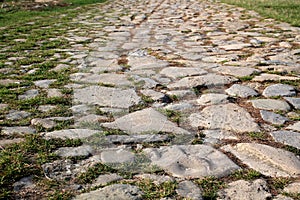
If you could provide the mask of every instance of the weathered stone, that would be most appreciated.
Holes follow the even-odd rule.
[[[70,139],[81,139],[89,137],[99,132],[100,131],[95,130],[85,129],[64,129],[66,130],[61,130],[57,131],[49,132],[44,133],[44,137],[47,138],[53,138]]]
[[[235,44],[232,44],[219,46],[219,48],[223,49],[227,51],[238,50],[244,49],[244,48],[252,46],[251,44],[245,43],[239,43]]]
[[[193,108],[193,105],[189,103],[185,102],[181,102],[183,103],[171,104],[169,104],[163,108],[170,110],[175,110],[180,111]]]
[[[47,95],[48,98],[59,97],[63,97],[63,94],[62,93],[59,89],[53,88],[49,89],[47,91],[48,94]]]
[[[225,90],[226,93],[231,96],[235,96],[243,98],[254,97],[252,96],[257,96],[258,94],[255,90],[247,86],[242,85],[238,84],[235,84],[233,85],[229,88]]]
[[[289,121],[289,119],[278,114],[271,112],[263,110],[260,110],[261,117],[264,118],[262,119],[273,124],[281,125],[288,121]]]
[[[18,127],[3,127],[2,130],[1,134],[2,133],[7,135],[18,134],[31,134],[36,133],[36,130],[33,128],[25,126],[22,126]]]
[[[228,131],[220,130],[204,130],[201,132],[205,135],[204,142],[204,143],[215,144],[219,143],[221,140],[225,139],[234,140],[238,140],[238,137],[236,136],[232,133]]]
[[[236,77],[240,77],[249,76],[255,73],[259,73],[260,71],[256,69],[247,67],[243,67],[229,66],[219,66],[221,67],[214,68],[213,71],[226,75],[231,75]]]
[[[285,96],[294,96],[296,95],[296,91],[294,87],[289,85],[281,84],[273,84],[275,85],[271,85],[264,89],[263,93],[263,96],[268,97]]]
[[[251,182],[243,180],[239,180],[231,183],[229,183],[227,188],[220,191],[218,194],[219,195],[218,200],[224,199],[237,200],[245,199],[252,200],[258,199],[263,200],[263,199],[267,200],[268,199],[272,196],[268,189],[266,181],[261,179],[258,179]]]
[[[0,142],[0,148],[13,144],[19,143],[23,141],[25,141],[21,138],[15,138],[13,139],[1,139]]]
[[[143,194],[139,189],[138,187],[130,185],[120,184],[113,184],[97,190],[87,193],[81,194],[75,197],[74,200],[97,200],[101,199],[120,200],[142,200],[142,194]]]
[[[283,80],[291,81],[300,80],[300,78],[291,76],[282,76],[275,74],[266,74],[264,73],[260,75],[253,78],[252,81],[262,82],[269,81],[285,81]]]
[[[131,70],[151,69],[157,68],[161,68],[166,67],[168,66],[168,62],[156,59],[156,58],[151,56],[147,56],[139,57],[129,56],[128,59],[128,65],[129,65]]]
[[[18,192],[23,189],[26,188],[26,189],[33,188],[36,186],[33,182],[34,175],[33,177],[33,175],[31,176],[22,178],[18,181],[13,184],[13,188],[15,192]]]
[[[92,147],[91,147],[87,145],[82,145],[84,146],[72,147],[62,147],[55,151],[54,153],[61,157],[80,157],[78,156],[86,157],[92,154],[93,150]]]
[[[151,99],[155,101],[159,101],[166,102],[168,99],[166,95],[160,92],[155,91],[150,89],[146,89],[144,90],[140,90],[141,93],[146,96],[151,98]]]
[[[23,95],[19,95],[18,98],[20,100],[26,100],[32,98],[33,98],[39,95],[39,91],[35,89],[30,90],[26,91]]]
[[[300,182],[295,182],[293,183],[292,183],[286,186],[285,187],[283,190],[284,192],[298,194],[300,193]]]
[[[298,122],[294,123],[294,124],[287,127],[287,129],[288,129],[300,132],[300,122]]]
[[[174,178],[173,178],[169,176],[164,175],[148,174],[137,174],[139,175],[135,175],[134,178],[143,179],[150,179],[153,183],[158,185],[166,182],[174,182]]]
[[[293,198],[285,196],[280,194],[281,195],[277,195],[277,196],[272,199],[274,200],[295,200]]]
[[[300,109],[300,98],[288,97],[284,97],[284,99],[290,103],[295,109]]]
[[[219,105],[215,105],[209,106],[205,108],[199,113],[193,113],[189,118],[191,126],[196,127],[203,127],[209,129],[222,129],[231,131],[242,132],[259,132],[260,130],[259,126],[255,123],[253,118],[251,117],[249,113],[242,108],[234,104],[230,103],[229,104]]]
[[[56,126],[56,124],[53,120],[47,119],[35,118],[31,120],[31,125],[36,126],[42,126],[43,128],[50,129]]]
[[[36,81],[34,82],[35,86],[42,88],[48,88],[50,84],[54,83],[56,80],[57,79],[52,79],[50,80],[42,80]]]
[[[74,114],[84,114],[88,113],[91,109],[88,105],[84,104],[79,104],[81,105],[75,105],[70,108]]]
[[[213,176],[220,177],[225,176],[229,174],[233,171],[240,168],[230,160],[227,156],[213,148],[209,146],[203,145],[175,145],[171,146],[163,146],[159,148],[149,148],[142,150],[151,160],[153,164],[157,165],[162,168],[176,177],[195,178],[199,178],[207,176]]]
[[[252,102],[253,107],[260,109],[267,110],[279,110],[286,111],[290,110],[290,106],[285,102],[280,100],[272,99],[258,99],[254,100],[250,100],[251,104]]]
[[[193,91],[189,90],[172,90],[174,91],[169,91],[165,94],[167,94],[173,98],[174,97],[178,99],[182,99],[186,97],[196,97],[195,93]]]
[[[38,110],[42,112],[47,112],[56,108],[56,106],[52,105],[42,105],[38,107]]]
[[[130,162],[134,161],[135,156],[134,153],[131,152],[127,150],[122,148],[117,148],[119,149],[107,149],[102,151],[101,154],[101,161],[104,163],[121,163]]]
[[[10,109],[9,114],[6,115],[6,119],[11,120],[19,120],[30,116],[31,114],[31,113],[24,111],[11,110]]]
[[[196,100],[199,105],[205,106],[209,105],[224,104],[229,103],[228,98],[228,96],[224,94],[210,93],[206,94],[202,94],[200,98]]]
[[[170,139],[168,135],[164,135],[148,134],[144,134],[142,135],[112,135],[106,136],[107,141],[113,143],[129,144],[132,143],[145,143],[158,142],[162,142],[167,141]]]
[[[123,177],[113,173],[114,174],[106,174],[98,176],[94,183],[93,182],[93,186],[106,185],[112,182],[118,181],[123,179]]]
[[[178,188],[176,190],[177,194],[182,197],[193,200],[202,200],[202,197],[200,189],[191,181],[183,181],[178,184]]]
[[[91,86],[84,88],[80,89],[76,89],[74,92],[74,101],[77,102],[107,107],[120,108],[128,108],[131,106],[138,104],[141,100],[140,98],[133,89],[128,89],[124,90],[117,88],[113,88],[97,86]]]
[[[275,132],[271,132],[270,134],[276,142],[280,142],[286,145],[292,146],[296,148],[300,149],[300,133],[295,132],[291,131],[273,131]]]
[[[169,121],[166,116],[157,111],[152,108],[148,108],[143,110],[134,112],[117,119],[113,122],[109,123],[104,123],[102,124],[104,127],[116,129],[120,129],[130,134],[153,133],[163,132],[179,134],[190,134],[189,132],[179,127],[174,123]]]
[[[212,87],[215,86],[221,86],[225,85],[238,81],[238,79],[234,78],[234,77],[218,75],[216,74],[207,74],[207,75],[191,77],[186,77],[179,80],[174,83],[167,86],[169,89],[184,88],[190,88],[200,86]]]
[[[253,143],[239,143],[234,146],[228,145],[222,147],[222,149],[229,152],[233,154],[238,158],[245,164],[251,168],[267,176],[276,177],[295,177],[299,176],[300,172],[300,160],[293,153],[277,148],[261,144]]]
[[[202,75],[207,74],[207,71],[204,70],[200,68],[196,68],[182,67],[167,67],[169,68],[165,68],[160,72],[161,74],[174,79],[182,77],[191,76]]]

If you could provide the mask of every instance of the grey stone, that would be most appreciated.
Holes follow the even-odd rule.
[[[97,200],[101,199],[118,200],[142,200],[142,194],[143,194],[139,189],[138,187],[130,185],[120,184],[113,184],[97,190],[87,193],[81,194],[75,197],[74,200]]]
[[[162,168],[175,177],[190,178],[202,178],[206,176],[213,176],[220,177],[225,176],[229,174],[233,171],[240,168],[230,160],[227,156],[213,148],[209,146],[203,145],[174,145],[172,146],[163,146],[159,148],[147,148],[142,151],[151,159],[152,163]]]
[[[226,75],[231,75],[237,77],[242,77],[249,76],[255,73],[259,73],[260,71],[256,69],[247,67],[243,67],[229,66],[219,66],[221,67],[214,68],[213,71]]]
[[[286,131],[283,130],[279,131],[275,131],[270,133],[270,134],[276,142],[280,142],[286,145],[292,146],[296,148],[300,149],[300,133],[295,132],[291,131]]]
[[[89,111],[92,109],[85,104],[81,104],[79,105],[75,105],[70,108],[74,114],[85,114],[89,112],[87,111]]]
[[[260,75],[253,78],[252,81],[262,82],[269,81],[282,81],[286,80],[287,81],[291,81],[300,80],[300,78],[291,76],[282,76],[275,74],[266,74],[264,73]]]
[[[91,146],[85,145],[81,146],[75,147],[62,147],[55,151],[54,153],[61,157],[80,157],[78,156],[86,157],[92,154],[93,150]]]
[[[107,141],[108,141],[112,143],[131,144],[129,143],[145,143],[158,142],[162,142],[167,141],[170,139],[168,135],[164,135],[148,134],[145,134],[141,135],[112,135],[106,136]]]
[[[63,70],[68,69],[70,66],[66,64],[59,64],[54,68],[49,71],[56,71],[57,72]]]
[[[18,127],[3,127],[2,129],[2,133],[7,135],[18,134],[31,134],[36,133],[36,130],[33,128],[26,126],[20,126]]]
[[[290,97],[284,97],[284,99],[290,103],[295,109],[300,109],[300,98]]]
[[[196,97],[195,93],[193,91],[189,90],[175,90],[171,91],[168,91],[166,94],[172,97],[174,97],[178,99],[182,99],[188,97]]]
[[[264,95],[262,96],[268,97],[285,96],[294,96],[296,95],[296,91],[294,87],[289,85],[281,84],[273,84],[275,85],[271,85],[265,88],[262,94]]]
[[[221,142],[221,141],[225,139],[232,140],[238,140],[238,137],[236,136],[232,133],[228,131],[221,130],[215,129],[217,130],[203,130],[202,132],[205,136],[204,141],[205,145],[206,143],[213,144],[217,144]]]
[[[260,109],[260,114],[263,119],[264,120],[270,123],[274,124],[281,125],[288,121],[289,121],[289,119],[280,115],[269,111],[261,110]]]
[[[38,108],[39,111],[43,112],[47,112],[51,110],[53,110],[57,107],[53,105],[40,105]]]
[[[172,110],[180,111],[193,108],[193,105],[189,103],[185,102],[181,102],[181,103],[172,104],[168,104],[168,105],[164,107],[165,109]]]
[[[6,119],[11,120],[19,120],[30,116],[31,114],[31,113],[24,111],[11,110],[10,109],[9,114],[6,115]]]
[[[160,92],[155,91],[150,89],[146,89],[144,90],[140,90],[140,92],[144,95],[149,97],[153,100],[156,101],[160,101],[164,102],[168,100],[167,99],[166,95]]]
[[[140,98],[133,89],[128,89],[124,90],[117,88],[113,88],[97,86],[90,86],[85,88],[79,89],[75,89],[74,94],[74,101],[77,102],[89,104],[103,106],[103,107],[124,108],[128,108],[131,106],[138,104],[141,100]]]
[[[228,98],[228,96],[224,94],[210,93],[206,93],[208,94],[202,94],[200,98],[198,100],[197,98],[197,103],[200,105],[204,106],[220,104],[224,104],[229,103]]]
[[[175,79],[177,78],[189,76],[202,75],[207,74],[207,71],[204,70],[200,68],[196,68],[182,67],[167,67],[169,68],[164,68],[160,73],[165,76]]]
[[[183,181],[178,184],[178,188],[176,190],[177,194],[182,197],[193,200],[202,200],[202,197],[200,189],[191,181]]]
[[[168,66],[168,62],[161,60],[159,60],[152,56],[137,57],[133,56],[129,56],[128,59],[128,65],[129,65],[131,70],[151,69],[157,68],[161,68],[166,67]]]
[[[238,84],[235,84],[233,85],[229,88],[225,90],[226,93],[231,96],[235,96],[243,98],[254,97],[252,96],[257,96],[258,94],[255,90],[247,86],[242,85]]]
[[[32,98],[33,98],[39,95],[39,91],[35,89],[30,90],[26,91],[23,95],[19,95],[18,98],[20,100],[26,100]]]
[[[106,174],[98,176],[94,183],[93,182],[93,186],[105,185],[112,182],[118,181],[123,179],[123,177],[113,173],[114,174]]]
[[[61,130],[50,132],[48,132],[44,133],[44,137],[47,138],[53,138],[70,139],[81,139],[89,137],[99,132],[98,130],[82,129],[64,129],[66,130]]]
[[[299,194],[300,192],[300,182],[296,182],[292,183],[284,187],[283,191],[288,193]]]
[[[54,120],[47,119],[35,118],[31,120],[31,125],[36,126],[42,126],[44,128],[49,129],[53,128],[57,125],[56,122],[52,121]]]
[[[47,91],[48,94],[47,95],[48,98],[59,97],[63,97],[63,94],[62,93],[59,89],[53,88],[49,89]]]
[[[21,138],[16,138],[12,139],[1,139],[0,142],[0,148],[2,148],[9,145],[19,143],[23,141],[25,141]]]
[[[134,178],[143,179],[147,179],[151,180],[151,182],[157,185],[167,182],[174,182],[174,179],[172,177],[164,175],[148,174],[137,174],[139,175],[135,175]]]
[[[259,132],[260,130],[259,126],[255,123],[253,118],[251,117],[249,113],[242,108],[234,104],[230,103],[229,104],[219,105],[215,105],[209,106],[205,108],[199,113],[193,113],[189,118],[191,126],[196,127],[203,127],[209,129],[222,129],[230,131],[241,132]]]
[[[295,200],[293,198],[285,196],[280,194],[281,195],[277,195],[277,196],[272,199],[274,200]]]
[[[277,110],[288,111],[290,110],[290,106],[285,102],[280,100],[272,99],[258,99],[254,100],[250,100],[251,104],[252,102],[253,107],[260,109],[267,110]]]
[[[22,178],[18,181],[13,184],[13,188],[15,192],[18,192],[25,188],[27,189],[32,188],[36,187],[35,186],[35,183],[34,185],[33,180],[34,176],[28,176],[30,177],[26,177]]]
[[[239,143],[234,146],[228,145],[222,147],[221,149],[229,152],[233,154],[238,158],[245,164],[251,168],[267,176],[276,177],[298,177],[300,173],[300,160],[292,153],[284,150],[261,144],[253,143]]]
[[[261,200],[265,199],[266,200],[272,197],[272,196],[267,186],[266,180],[258,179],[251,182],[243,180],[240,180],[229,183],[227,188],[220,191],[218,194],[219,195],[218,200],[224,199],[237,200],[245,199],[250,200],[255,200],[259,199]]]
[[[42,88],[48,88],[50,84],[54,83],[56,80],[57,79],[52,79],[50,80],[42,80],[36,81],[34,82],[35,86]]]
[[[287,127],[287,129],[288,129],[300,132],[300,122],[298,122],[294,123],[294,124]]]
[[[102,151],[101,154],[101,161],[104,163],[112,164],[113,163],[118,163],[133,162],[135,157],[134,153],[131,152],[123,148],[118,148],[114,149],[107,149]]]
[[[184,88],[190,88],[200,86],[212,87],[215,86],[221,86],[225,85],[238,81],[238,79],[234,78],[234,77],[218,75],[216,74],[206,74],[208,75],[190,77],[186,77],[179,80],[174,83],[167,86],[169,89]]]
[[[169,121],[166,116],[157,111],[152,108],[148,108],[146,109],[134,112],[117,119],[113,122],[109,123],[104,123],[102,124],[104,127],[116,129],[120,129],[130,134],[153,133],[164,132],[178,134],[190,134],[189,132],[179,127],[174,123]]]
[[[219,46],[219,48],[223,49],[227,51],[239,50],[243,49],[247,47],[251,47],[253,45],[246,43],[238,43],[236,44],[232,44]]]

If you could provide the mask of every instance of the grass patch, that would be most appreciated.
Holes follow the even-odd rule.
[[[254,10],[260,14],[261,15],[268,18],[273,18],[277,20],[289,23],[294,26],[300,26],[300,1],[298,0],[221,0],[221,2],[227,3],[243,7],[250,10]]]
[[[206,177],[206,178],[198,180],[196,182],[202,189],[202,196],[204,200],[216,200],[218,196],[217,192],[221,189],[225,187],[225,185],[223,181],[216,179],[218,178],[212,177]]]
[[[176,191],[175,190],[177,186],[177,184],[178,183],[169,181],[158,184],[153,183],[153,181],[149,179],[145,179],[136,183],[139,188],[144,192],[143,197],[143,199],[159,199],[168,197],[172,197],[176,195]]]
[[[77,146],[81,145],[80,140],[62,140],[58,139],[46,140],[38,135],[26,135],[23,142],[16,144],[11,145],[0,151],[0,199],[8,199],[12,193],[13,188],[12,184],[22,178],[30,175],[43,176],[43,171],[41,165],[47,162],[57,159],[57,156],[52,151],[60,147],[71,146]]]

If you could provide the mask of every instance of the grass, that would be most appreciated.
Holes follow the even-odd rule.
[[[169,181],[158,184],[153,183],[153,181],[149,179],[145,179],[136,183],[139,188],[143,191],[143,199],[160,199],[168,197],[172,197],[176,195],[175,188],[176,190],[177,184],[176,182]]]
[[[12,194],[13,187],[12,184],[22,178],[30,175],[34,175],[38,177],[43,178],[43,171],[41,165],[47,162],[57,159],[57,156],[52,152],[56,149],[60,147],[69,146],[78,146],[82,143],[78,140],[67,140],[65,141],[57,139],[55,140],[44,140],[41,136],[35,135],[26,135],[23,141],[17,144],[14,144],[5,148],[0,151],[0,199],[9,199]]]
[[[206,178],[198,180],[196,180],[196,184],[198,184],[202,190],[202,196],[204,200],[213,200],[217,199],[218,195],[217,192],[221,189],[225,187],[225,185],[223,181],[216,179],[218,178],[212,177],[206,177]]]
[[[298,0],[221,0],[221,2],[227,3],[235,5],[246,8],[246,9],[253,10],[257,12],[263,16],[269,18],[273,18],[280,21],[289,23],[294,26],[300,26],[300,1]]]

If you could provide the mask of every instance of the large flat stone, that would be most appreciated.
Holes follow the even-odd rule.
[[[290,103],[295,109],[300,109],[300,98],[290,97],[285,97],[284,99]]]
[[[170,89],[185,88],[189,88],[199,86],[213,87],[214,86],[221,86],[225,85],[238,81],[238,79],[234,78],[234,77],[218,75],[216,74],[207,74],[207,75],[191,77],[187,77],[183,78],[176,82],[167,86]]]
[[[153,133],[163,132],[179,134],[190,134],[189,132],[179,127],[174,123],[168,120],[167,117],[152,108],[148,108],[143,110],[134,112],[117,119],[113,122],[109,123],[103,123],[102,125],[105,127],[115,129],[120,129],[130,134]]]
[[[148,148],[143,151],[147,156],[151,159],[152,163],[162,168],[176,177],[189,178],[202,178],[208,176],[212,176],[221,177],[225,176],[229,174],[233,171],[240,168],[230,160],[226,155],[215,149],[209,146],[203,145],[174,145],[172,146],[163,146],[159,148]]]
[[[260,109],[267,110],[279,110],[286,111],[290,110],[290,106],[285,102],[280,100],[272,99],[258,99],[254,100],[250,100],[251,104],[252,102],[253,107]]]
[[[219,105],[215,105],[209,106],[205,108],[199,113],[193,113],[189,118],[191,126],[196,127],[203,127],[209,129],[221,129],[238,132],[259,132],[260,130],[259,126],[255,123],[253,118],[251,117],[249,113],[242,108],[234,104],[230,103],[229,104]]]
[[[101,160],[103,163],[107,163],[111,164],[114,163],[118,163],[133,162],[135,157],[134,153],[131,152],[125,149],[121,148],[118,148],[114,149],[107,149],[102,151],[101,154]]]
[[[129,56],[128,59],[128,65],[129,65],[131,70],[149,69],[161,68],[166,67],[168,66],[168,62],[161,60],[159,60],[152,56],[143,56],[139,57],[133,56]]]
[[[277,148],[261,144],[253,143],[239,143],[234,146],[228,145],[222,147],[222,149],[229,152],[233,154],[238,158],[245,164],[251,168],[267,176],[276,177],[296,177],[300,175],[300,160],[293,153]]]
[[[296,95],[296,91],[294,87],[289,85],[283,84],[273,84],[275,85],[271,85],[265,88],[262,94],[264,95],[262,96],[268,97],[285,96],[294,96]]]
[[[300,78],[291,76],[282,76],[275,74],[264,74],[266,73],[262,74],[253,78],[252,81],[262,82],[269,81],[281,81],[285,80],[290,81],[300,80]]]
[[[142,200],[142,194],[143,194],[139,189],[138,187],[130,185],[122,184],[113,184],[97,190],[82,194],[79,195],[74,198],[76,200],[98,200],[102,199],[117,200]]]
[[[178,184],[178,188],[176,190],[177,194],[182,197],[192,200],[202,200],[202,198],[201,191],[197,185],[196,185],[191,181],[183,181]]]
[[[212,70],[221,74],[227,75],[231,75],[236,77],[240,77],[249,76],[255,73],[261,72],[259,70],[252,68],[248,67],[244,67],[228,66],[222,66],[215,68]]]
[[[243,98],[254,97],[252,96],[257,96],[258,94],[255,90],[247,86],[242,85],[238,84],[235,84],[233,85],[229,88],[224,91],[231,96],[235,96]]]
[[[34,128],[26,126],[18,126],[14,127],[2,127],[2,129],[1,133],[4,134],[8,135],[17,134],[31,134],[36,133],[36,130]]]
[[[252,200],[265,200],[270,199],[272,195],[271,194],[268,189],[266,181],[261,179],[258,179],[251,182],[243,180],[239,180],[228,184],[228,187],[218,192],[219,197],[218,198],[219,200],[222,199],[239,200],[243,199]]]
[[[56,154],[61,157],[76,157],[81,156],[86,157],[92,154],[93,150],[92,147],[91,147],[87,145],[81,145],[83,146],[73,147],[62,147],[55,151],[55,155]]]
[[[280,142],[287,145],[292,146],[296,148],[300,149],[300,133],[291,131],[275,131],[270,133],[273,138],[276,142]]]
[[[285,117],[275,113],[269,111],[261,110],[260,111],[261,116],[263,119],[264,120],[273,124],[277,124],[279,125],[283,124],[289,120],[289,119]]]
[[[64,129],[66,130],[61,130],[50,132],[48,132],[44,133],[44,137],[47,138],[53,138],[70,139],[81,139],[89,137],[99,132],[98,130],[82,129]]]
[[[229,103],[228,96],[229,95],[214,93],[206,93],[208,94],[203,94],[198,100],[197,98],[197,103],[200,105],[205,106],[209,105],[224,104]]]
[[[200,68],[181,67],[167,67],[169,68],[165,68],[159,72],[163,75],[174,79],[182,77],[191,76],[202,75],[207,74],[207,71],[204,70]]]
[[[74,101],[77,102],[107,107],[120,108],[128,108],[131,106],[138,104],[141,100],[140,98],[133,89],[127,89],[123,90],[118,88],[114,88],[98,86],[90,86],[88,87],[79,89],[75,89],[74,94]]]

